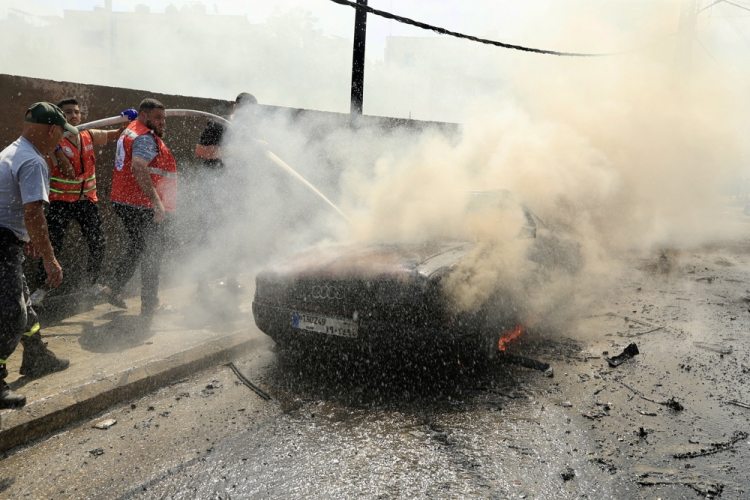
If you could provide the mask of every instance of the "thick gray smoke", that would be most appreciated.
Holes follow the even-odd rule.
[[[489,297],[498,281],[523,298],[527,320],[542,317],[565,297],[576,297],[582,304],[608,286],[628,254],[671,248],[687,248],[742,231],[721,215],[742,179],[749,154],[747,143],[746,47],[717,9],[708,7],[698,16],[688,66],[675,57],[685,38],[678,34],[682,2],[480,2],[464,12],[460,2],[435,9],[373,1],[371,5],[447,26],[462,12],[480,20],[459,26],[479,36],[561,51],[619,54],[594,58],[551,57],[504,50],[445,37],[426,37],[414,28],[396,28],[397,35],[378,42],[384,53],[371,54],[366,70],[365,113],[462,122],[458,138],[440,133],[333,127],[325,118],[294,118],[285,115],[237,117],[228,150],[230,156],[220,182],[227,186],[215,209],[204,214],[218,230],[201,245],[191,267],[198,274],[219,275],[231,268],[249,271],[307,245],[329,241],[423,241],[448,237],[477,241],[477,249],[445,285],[458,307],[470,311]],[[322,1],[278,13],[250,27],[246,18],[220,19],[194,12],[111,14],[114,24],[103,26],[101,44],[78,40],[102,65],[73,70],[62,64],[65,46],[42,57],[17,34],[9,16],[4,33],[10,48],[3,56],[7,68],[20,68],[22,74],[227,98],[242,90],[254,92],[262,103],[336,111],[347,110],[351,41],[325,32],[328,9],[339,8]],[[522,220],[511,215],[466,216],[467,191],[508,189],[554,231],[571,235],[580,245],[583,267],[573,278],[564,273],[549,277],[543,294],[531,286],[539,266],[526,259],[526,243],[516,238]],[[352,217],[351,227],[309,191],[270,162],[248,136],[256,136]],[[109,28],[126,18],[145,26],[160,25],[159,60],[152,58],[153,42],[121,43],[134,37]],[[90,18],[66,11],[65,21],[35,28],[38,42],[70,32],[66,23]],[[371,16],[371,35],[394,29],[392,25]],[[168,71],[157,71],[157,61],[169,61]],[[743,28],[747,20],[731,21]]]

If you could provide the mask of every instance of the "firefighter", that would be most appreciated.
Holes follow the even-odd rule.
[[[123,288],[132,276],[140,260],[141,266],[141,315],[147,317],[157,313],[171,311],[170,307],[160,302],[158,292],[161,261],[166,242],[166,227],[175,209],[177,190],[177,172],[175,158],[162,140],[166,127],[166,107],[156,99],[147,98],[140,103],[137,117],[123,132],[118,141],[110,200],[115,211],[122,221],[129,235],[129,244],[124,255],[116,265],[113,279],[110,285],[112,295],[109,302],[126,308],[122,295]]]
[[[93,297],[101,294],[111,296],[111,290],[101,285],[98,280],[105,249],[106,241],[97,205],[95,146],[105,145],[109,140],[116,140],[125,126],[120,129],[106,130],[86,130],[77,135],[64,138],[55,150],[53,157],[48,160],[50,167],[50,204],[47,213],[47,223],[51,242],[56,255],[60,254],[64,242],[65,232],[71,220],[76,220],[87,243],[89,251],[87,269],[89,284],[86,291]],[[75,127],[81,123],[81,113],[78,101],[72,98],[60,101],[57,106],[64,112],[68,123]],[[47,290],[45,285],[46,275],[43,264],[39,264],[39,280],[41,284],[31,296],[32,306],[42,306]],[[120,113],[132,121],[138,114],[133,108]]]
[[[9,389],[5,381],[8,375],[6,363],[20,341],[24,347],[21,373],[31,377],[66,369],[70,361],[55,356],[42,341],[36,314],[31,306],[28,289],[23,272],[24,251],[33,256],[41,256],[47,275],[47,284],[54,288],[62,282],[63,273],[50,242],[44,212],[44,205],[49,201],[49,171],[44,155],[51,153],[62,138],[64,130],[77,135],[77,129],[68,123],[62,110],[50,103],[40,102],[29,107],[25,114],[22,135],[0,153],[0,408],[17,408],[25,405],[26,397]]]

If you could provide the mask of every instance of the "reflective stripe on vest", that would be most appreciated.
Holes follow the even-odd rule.
[[[176,173],[174,172],[170,172],[156,168],[150,167],[148,169],[150,174],[151,174],[168,178],[172,179],[176,179],[177,177]]]
[[[70,139],[64,139],[60,144],[63,154],[70,162],[78,177],[77,179],[69,179],[63,178],[59,168],[49,161],[50,167],[50,201],[76,202],[84,196],[93,202],[97,202],[96,189],[95,162],[93,137],[90,132],[84,131],[79,135],[79,146],[75,145]]]

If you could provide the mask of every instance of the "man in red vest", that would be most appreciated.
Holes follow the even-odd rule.
[[[177,172],[175,159],[162,140],[166,127],[166,107],[156,99],[147,98],[140,103],[137,117],[123,132],[118,141],[110,199],[116,212],[122,221],[128,233],[130,241],[123,258],[116,264],[109,302],[119,307],[127,307],[122,296],[123,288],[132,276],[141,259],[141,315],[148,316],[168,310],[168,306],[161,303],[158,296],[160,265],[166,242],[165,226],[175,209],[177,190]]]
[[[90,286],[87,291],[93,296],[111,293],[109,289],[99,284],[98,279],[105,250],[106,240],[97,206],[96,179],[96,162],[94,147],[104,145],[110,140],[116,140],[125,126],[120,129],[106,130],[87,130],[63,139],[48,162],[50,167],[50,205],[46,216],[50,238],[55,254],[59,255],[62,249],[66,229],[72,219],[78,222],[89,249],[87,270]],[[65,113],[68,124],[75,127],[81,123],[81,113],[78,101],[72,98],[63,100],[56,105]],[[42,285],[30,296],[32,306],[41,306],[47,290],[44,284],[47,276],[41,261],[39,267],[39,281]],[[137,115],[136,110],[127,110],[120,113],[132,121]]]

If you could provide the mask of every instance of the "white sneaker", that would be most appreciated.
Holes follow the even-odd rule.
[[[47,292],[39,287],[35,292],[30,295],[30,301],[32,306],[42,306],[44,298]]]

